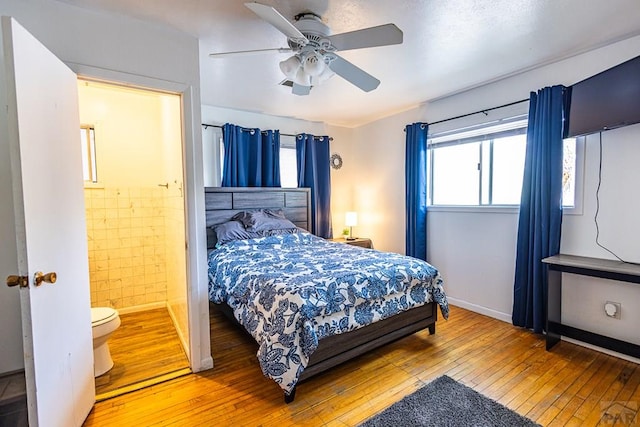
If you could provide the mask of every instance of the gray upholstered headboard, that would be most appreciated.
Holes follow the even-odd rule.
[[[282,209],[286,217],[299,227],[310,230],[311,218],[310,188],[249,187],[205,187],[205,201],[207,236],[207,244],[209,248],[213,247],[212,226],[228,221],[237,213],[244,210],[265,209]]]

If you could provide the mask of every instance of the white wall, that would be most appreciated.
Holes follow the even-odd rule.
[[[600,209],[598,214],[599,242],[625,261],[640,263],[640,198],[637,193],[640,176],[640,124],[602,133],[602,178],[600,192]],[[564,273],[562,303],[567,308],[563,312],[563,323],[578,327],[585,326],[597,333],[640,344],[640,334],[637,329],[640,324],[640,289],[637,284],[603,280]],[[596,192],[598,184],[599,150],[599,134],[587,136],[586,143],[584,197],[584,215],[566,215],[563,219],[563,235],[561,253],[609,259],[615,259],[613,255],[596,245],[596,228],[594,219],[596,211]],[[607,301],[621,302],[621,320],[609,318],[604,315],[603,305]]]
[[[353,154],[359,161],[351,183],[352,191],[360,196],[354,208],[362,212],[361,217],[369,219],[360,226],[362,233],[372,237],[377,249],[404,252],[404,126],[414,121],[431,122],[528,98],[530,91],[556,84],[570,85],[640,54],[640,36],[621,42],[482,87],[419,106],[412,110],[365,125],[355,130]],[[439,268],[445,280],[445,288],[453,303],[507,321],[511,320],[517,225],[516,209],[504,213],[488,210],[483,212],[458,210],[445,211],[433,209],[428,215],[428,260]],[[637,219],[640,203],[636,190],[640,177],[640,124],[602,134],[605,153],[600,219],[601,240],[629,261],[640,262],[640,223]],[[586,280],[569,277],[563,302],[563,318],[568,324],[605,333],[640,344],[637,326],[640,321],[640,290],[636,286],[601,280]],[[593,219],[595,212],[595,189],[597,177],[597,135],[587,138],[583,215],[564,215],[562,252],[580,255],[612,258],[596,246]],[[605,319],[602,305],[607,300],[623,302],[622,320]]]
[[[352,189],[354,200],[353,208],[359,215],[358,236],[371,238],[376,249],[401,253],[405,253],[405,149],[405,135],[403,130],[408,123],[420,121],[420,114],[418,110],[411,110],[358,128],[355,132],[354,157],[356,168],[352,175]]]
[[[331,154],[335,153],[340,155],[343,161],[343,166],[339,169],[335,169],[331,168],[331,209],[332,217],[333,237],[340,237],[345,226],[345,212],[355,210],[355,199],[354,188],[351,184],[356,182],[360,179],[355,172],[358,169],[360,160],[354,155],[353,148],[354,129],[335,126],[327,126],[326,134],[334,139],[330,142]],[[354,236],[360,235],[363,231],[357,226],[353,228]]]
[[[54,53],[73,68],[94,77],[117,76],[128,82],[145,81],[151,86],[170,83],[183,88],[189,95],[185,101],[189,105],[183,105],[187,176],[191,259],[190,266],[191,294],[198,304],[192,304],[192,323],[200,325],[197,357],[193,367],[206,367],[212,364],[209,347],[208,307],[206,287],[206,248],[204,240],[197,232],[204,227],[204,196],[196,189],[202,187],[200,114],[198,41],[193,37],[165,27],[136,20],[132,18],[95,12],[51,0],[3,0],[0,4],[0,14],[12,16]],[[21,368],[22,351],[19,327],[20,312],[16,294],[3,289],[0,295],[0,340],[3,344],[0,372]],[[13,230],[12,205],[3,203],[0,209],[0,236],[8,243]],[[0,276],[5,277],[15,271],[15,254],[3,252],[0,264]],[[9,181],[2,175],[0,195],[10,195]],[[0,145],[1,164],[7,161],[6,148],[3,138]],[[2,200],[11,200],[10,196]]]
[[[598,222],[600,233],[599,242],[624,260],[630,262],[640,263],[640,222],[638,212],[640,212],[640,197],[638,197],[638,184],[640,180],[640,123],[598,134],[589,135],[586,140],[585,170],[588,172],[585,177],[583,192],[584,215],[565,216],[563,223],[563,234],[568,237],[563,239],[561,251],[565,253],[585,256],[614,259],[613,255],[596,245],[596,229],[594,220],[596,209],[596,192],[598,185],[598,173],[600,158],[600,136],[602,140],[602,177],[600,185]]]
[[[169,184],[165,204],[166,263],[167,273],[167,305],[175,326],[188,358],[191,359],[189,341],[188,299],[186,273],[186,254],[184,249],[185,235],[185,203],[183,169],[183,145],[179,143],[181,134],[180,123],[174,119],[180,115],[180,103],[167,98],[163,98],[162,107],[163,125],[163,134],[165,181]]]
[[[162,110],[164,98],[172,101],[179,106],[179,98],[174,95],[167,95],[154,92],[132,90],[128,88],[92,82],[80,82],[78,88],[81,124],[92,125],[95,131],[97,171],[100,187],[107,189],[116,189],[120,187],[150,187],[157,188],[158,184],[165,183],[167,179],[165,164],[166,150],[162,143],[168,131],[163,128],[163,114]],[[180,132],[177,131],[177,142],[180,146]],[[174,119],[180,116],[179,108]],[[175,138],[176,132],[168,132]]]

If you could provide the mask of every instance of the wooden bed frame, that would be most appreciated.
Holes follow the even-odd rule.
[[[432,302],[423,306],[415,308],[350,332],[332,336],[320,340],[317,350],[311,355],[309,362],[299,379],[300,382],[371,350],[424,329],[428,328],[430,334],[434,334],[437,317],[437,304]],[[208,248],[215,246],[215,237],[210,227],[228,220],[239,211],[257,209],[282,209],[286,217],[300,227],[309,230],[311,221],[310,208],[310,190],[306,188],[243,188],[225,187],[219,188],[207,187],[205,191],[205,200]],[[230,308],[221,304],[222,311],[233,321],[239,325]],[[284,396],[286,404],[294,401],[296,388],[289,394]]]

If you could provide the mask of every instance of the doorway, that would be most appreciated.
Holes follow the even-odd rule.
[[[91,306],[115,308],[119,313],[121,324],[108,341],[114,364],[112,369],[96,378],[97,400],[107,398],[189,372],[189,332],[188,328],[183,151],[180,95],[79,79],[78,91],[85,186],[85,206],[87,229]]]

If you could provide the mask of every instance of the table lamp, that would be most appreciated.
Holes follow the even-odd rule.
[[[345,226],[349,226],[349,236],[345,239],[348,240],[354,240],[357,238],[353,237],[352,230],[353,226],[357,226],[357,212],[346,212],[345,219]]]

